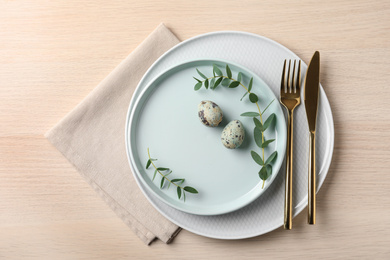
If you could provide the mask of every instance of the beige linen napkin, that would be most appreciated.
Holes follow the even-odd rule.
[[[153,208],[141,192],[134,179],[128,163],[125,147],[124,134],[127,110],[133,93],[139,81],[153,62],[169,49],[180,42],[162,23],[122,62],[74,109],[45,135],[48,140],[67,158],[94,189],[121,219],[148,245],[157,237],[166,243],[170,242],[181,229],[169,221]]]

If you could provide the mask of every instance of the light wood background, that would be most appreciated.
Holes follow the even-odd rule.
[[[90,0],[86,1],[0,0],[0,258],[9,259],[31,258],[48,259],[109,259],[116,258],[153,259],[240,259],[245,257],[260,259],[278,258],[389,259],[390,251],[390,97],[390,1],[345,0],[331,1],[245,1],[211,0],[185,1],[180,0],[114,1]],[[307,62],[315,50],[321,51],[321,72],[322,82],[331,104],[335,123],[335,141],[334,158],[327,178],[318,195],[317,226],[307,226],[305,210],[294,220],[294,228],[291,232],[280,229],[259,237],[236,241],[225,241],[205,238],[183,230],[170,246],[156,240],[150,247],[144,245],[120,219],[111,211],[60,153],[51,146],[42,135],[73,108],[123,59],[161,22],[165,24],[182,40],[207,32],[221,30],[243,30],[266,36],[286,46]]]

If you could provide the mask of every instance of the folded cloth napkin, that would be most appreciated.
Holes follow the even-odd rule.
[[[56,125],[46,133],[46,137],[74,166],[93,188],[122,220],[129,226],[143,242],[149,245],[156,237],[166,243],[170,242],[181,229],[166,219],[148,202],[135,182],[127,160],[124,135],[127,110],[133,93],[138,83],[144,74],[157,58],[180,41],[161,23],[127,58],[123,61],[75,108]]]

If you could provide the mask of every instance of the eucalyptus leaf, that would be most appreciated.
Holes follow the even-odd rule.
[[[202,82],[198,82],[194,87],[194,89],[195,91],[199,90],[202,86]]]
[[[222,76],[223,74],[221,70],[220,70],[216,64],[213,64],[213,69],[216,75],[217,73],[218,76]]]
[[[277,156],[277,151],[274,151],[267,159],[265,163],[267,165],[273,161]]]
[[[276,117],[274,113],[272,113],[266,120],[264,123],[263,128],[264,126],[264,131],[269,127],[274,120],[275,118]]]
[[[262,138],[262,133],[256,126],[254,129],[254,138],[256,143],[259,148],[263,148],[262,145],[263,145]]]
[[[271,140],[264,141],[261,146],[260,148],[265,148],[271,143],[276,140],[274,139],[269,139]]]
[[[196,69],[198,73],[202,78],[207,79],[208,79],[206,76],[197,69]]]
[[[240,82],[236,81],[234,81],[230,83],[229,88],[237,88],[235,87],[239,86]]]
[[[249,93],[252,89],[253,81],[253,77],[251,77],[248,87],[248,91]]]
[[[227,76],[230,80],[232,77],[232,73],[228,65],[226,65],[226,70]]]
[[[199,192],[194,188],[189,186],[185,186],[184,189],[185,191],[196,194]]]
[[[204,81],[204,85],[207,90],[209,86],[209,81],[207,79]]]
[[[215,84],[215,78],[212,78],[210,81],[209,85],[211,89],[213,89]]]
[[[173,183],[181,181],[184,181],[184,179],[172,179],[171,182]]]
[[[213,87],[213,89],[214,89],[219,86],[219,85],[223,79],[222,77],[221,77],[217,79]]]
[[[160,189],[162,189],[165,181],[165,179],[166,178],[162,177],[160,185]]]
[[[252,103],[256,103],[258,100],[258,96],[256,94],[252,93],[250,93],[249,96],[249,98]]]
[[[240,101],[244,100],[242,99],[250,92],[245,92],[245,93],[240,100]]]
[[[248,117],[255,117],[260,116],[260,114],[256,112],[244,112],[246,113],[242,113],[241,116]]]
[[[268,164],[269,165],[264,166],[266,167],[267,174],[267,178],[271,176],[272,174],[272,166]]]
[[[260,121],[260,120],[255,117],[254,116],[253,120],[256,127],[259,128],[260,131],[263,132],[263,126]]]
[[[229,85],[231,80],[228,78],[224,78],[221,83],[223,86],[228,86]]]
[[[242,74],[243,73],[239,72],[237,77],[237,81],[240,82],[241,82],[242,78]]]
[[[193,77],[196,81],[201,82],[202,82],[202,81],[194,77]]]
[[[179,200],[181,197],[181,189],[178,185],[177,189],[177,193]]]
[[[157,169],[156,169],[153,176],[152,180],[153,182],[155,178],[158,171]]]
[[[256,152],[252,150],[251,153],[251,155],[254,161],[258,164],[262,166],[264,165],[264,163],[260,155],[256,153]]]
[[[151,160],[149,158],[146,164],[146,169],[148,169],[149,168],[151,164]]]
[[[272,167],[269,165],[265,166],[263,166],[259,172],[259,177],[264,181],[268,179],[272,174]]]

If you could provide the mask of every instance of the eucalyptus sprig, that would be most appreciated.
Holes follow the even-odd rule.
[[[158,160],[150,157],[149,147],[147,150],[148,154],[148,159],[146,165],[146,169],[148,169],[151,165],[155,168],[154,174],[152,180],[153,182],[158,172],[161,176],[160,187],[162,190],[165,186],[165,182],[168,182],[167,190],[170,186],[172,184],[176,187],[178,199],[182,197],[185,202],[186,195],[185,197],[186,192],[197,194],[198,192],[196,189],[190,186],[180,186],[184,183],[185,179],[181,178],[170,179],[166,176],[171,175],[172,171],[170,168],[162,167],[157,167],[153,162]]]
[[[265,155],[265,150],[275,139],[266,140],[264,133],[275,120],[275,114],[273,113],[266,118],[263,118],[265,112],[274,100],[273,100],[261,111],[259,103],[259,96],[252,91],[253,83],[253,77],[251,77],[247,88],[242,82],[243,73],[239,72],[236,79],[234,79],[230,68],[227,64],[225,68],[226,76],[216,64],[213,64],[213,77],[206,77],[198,68],[197,72],[203,80],[193,77],[197,81],[194,87],[195,92],[203,87],[214,90],[221,85],[230,88],[234,88],[241,86],[245,89],[245,93],[240,100],[241,101],[248,95],[249,100],[257,106],[257,112],[245,112],[240,115],[244,117],[253,117],[253,121],[255,125],[254,132],[254,137],[256,145],[261,149],[261,156],[256,152],[252,150],[251,152],[251,156],[254,161],[261,166],[261,168],[258,173],[259,177],[263,180],[262,188],[264,188],[265,181],[272,175],[272,166],[271,164],[277,156],[277,151],[274,151],[266,160]]]

